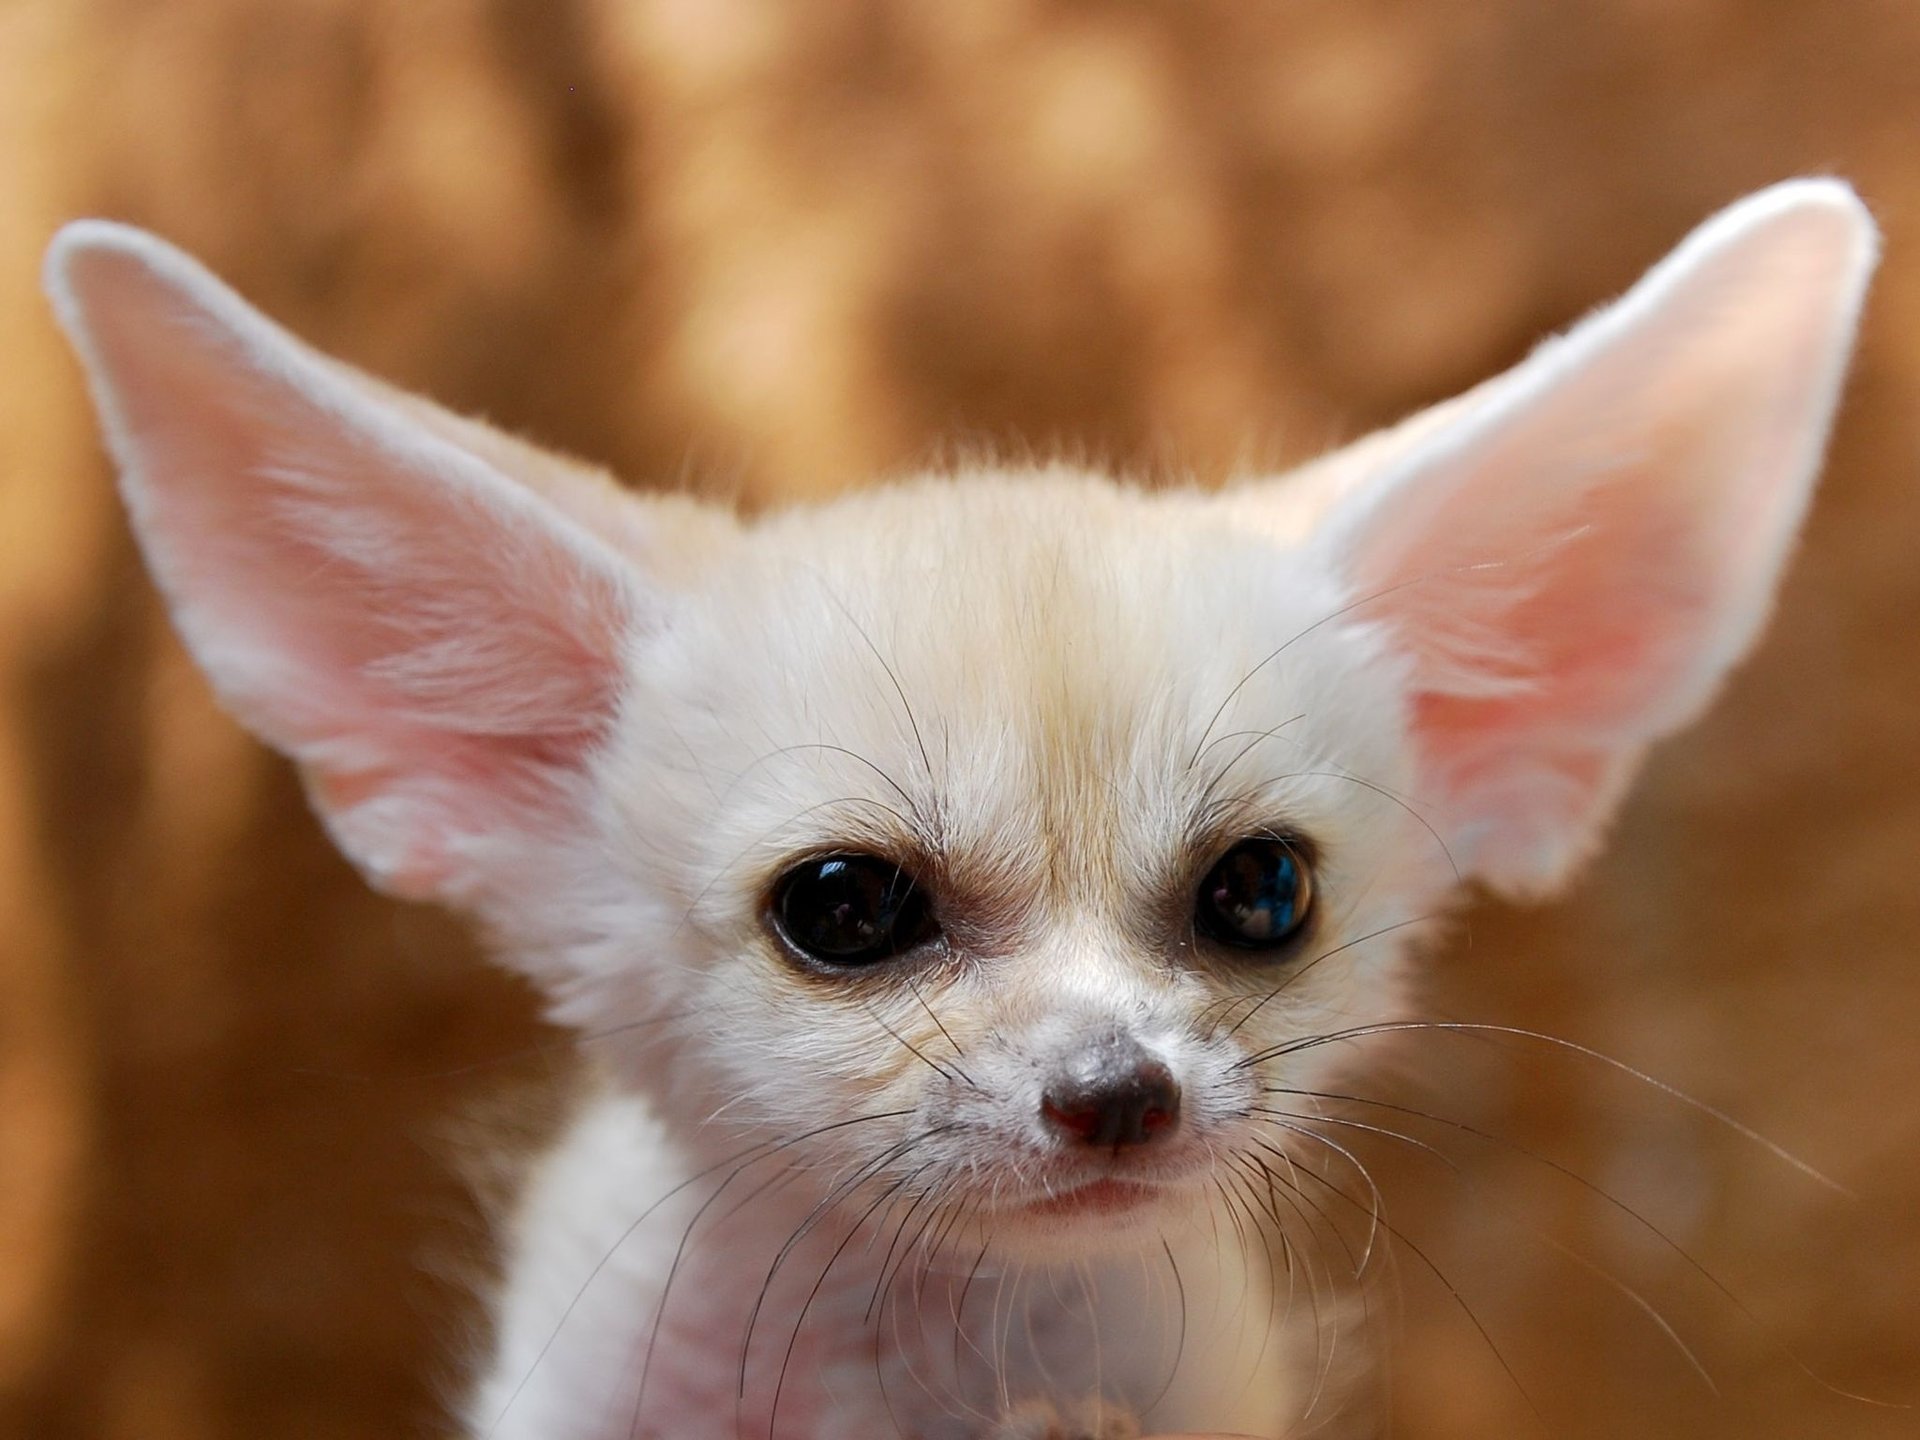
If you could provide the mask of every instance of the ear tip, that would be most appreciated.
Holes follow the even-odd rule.
[[[1737,202],[1718,217],[1728,230],[1741,233],[1784,232],[1799,243],[1830,251],[1834,260],[1845,270],[1865,276],[1877,262],[1881,235],[1868,207],[1850,183],[1837,177],[1806,177],[1774,184]]]
[[[120,222],[86,217],[66,223],[55,234],[46,251],[42,268],[42,287],[71,329],[84,305],[87,272],[129,265],[177,285],[185,284],[199,267],[178,249],[146,230]]]
[[[84,218],[67,222],[55,234],[47,249],[43,271],[48,290],[54,290],[69,284],[74,270],[98,257],[146,258],[162,246],[157,238],[136,227],[104,219]]]

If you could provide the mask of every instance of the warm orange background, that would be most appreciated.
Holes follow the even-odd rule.
[[[956,452],[1016,448],[1203,475],[1310,452],[1478,378],[1625,283],[1712,208],[1765,181],[1815,171],[1854,178],[1885,224],[1889,246],[1828,480],[1770,638],[1709,722],[1659,754],[1605,861],[1568,903],[1529,915],[1485,909],[1435,968],[1435,1012],[1549,1028],[1642,1064],[1806,1155],[1858,1194],[1836,1197],[1686,1108],[1593,1066],[1437,1038],[1394,1094],[1536,1145],[1646,1212],[1743,1298],[1745,1317],[1671,1251],[1553,1172],[1430,1127],[1470,1176],[1379,1148],[1393,1214],[1460,1286],[1546,1417],[1539,1427],[1448,1295],[1404,1258],[1406,1334],[1392,1373],[1399,1436],[1886,1437],[1920,1435],[1920,1418],[1836,1399],[1781,1357],[1791,1351],[1836,1385],[1920,1400],[1920,6],[1902,0],[1084,3],[772,3],[768,0],[11,0],[0,7],[0,1336],[0,1434],[46,1440],[243,1440],[426,1435],[463,1343],[481,1229],[446,1161],[457,1137],[518,1115],[547,1072],[527,995],[480,966],[453,923],[365,895],[306,818],[289,775],[212,710],[137,571],[76,379],[36,293],[36,256],[61,218],[106,213],[152,226],[198,252],[268,310],[352,361],[658,484],[691,479],[760,498],[809,495]],[[1538,1234],[1561,1238],[1658,1306],[1719,1379],[1717,1401],[1621,1292],[1561,1258]]]

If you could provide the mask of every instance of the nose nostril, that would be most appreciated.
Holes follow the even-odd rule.
[[[1092,1143],[1103,1124],[1103,1111],[1097,1104],[1076,1103],[1072,1098],[1063,1102],[1050,1094],[1042,1098],[1042,1113],[1055,1127],[1078,1139]]]
[[[1179,1115],[1179,1089],[1167,1067],[1156,1060],[1142,1060],[1116,1074],[1112,1072],[1063,1080],[1047,1088],[1040,1107],[1047,1122],[1068,1138],[1090,1146],[1115,1149],[1146,1143],[1171,1130]]]

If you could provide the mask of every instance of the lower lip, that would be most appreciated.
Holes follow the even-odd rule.
[[[1053,1217],[1112,1214],[1135,1208],[1147,1202],[1154,1194],[1153,1187],[1119,1180],[1099,1180],[1033,1203],[1027,1207],[1030,1214]]]

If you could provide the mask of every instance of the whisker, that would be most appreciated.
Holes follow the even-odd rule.
[[[864,625],[825,581],[823,577],[819,577],[829,599],[850,623],[885,674],[903,710],[920,756],[929,785],[936,781],[928,750],[916,716],[895,670],[875,643]]]
[[[688,1177],[655,1199],[621,1234],[590,1271],[568,1303],[527,1370],[484,1433],[490,1440],[541,1366],[584,1297],[618,1251],[660,1207],[692,1185],[730,1165],[738,1165],[721,1189],[742,1169],[774,1153],[822,1135],[859,1124],[909,1115],[912,1111],[903,1110],[858,1116],[833,1122],[780,1141],[761,1141]]]
[[[1300,640],[1327,624],[1357,609],[1431,577],[1420,575],[1342,605],[1297,632],[1250,668],[1225,696],[1211,716],[1187,763],[1187,768],[1192,769],[1197,763],[1214,728],[1231,703],[1258,674]]]
[[[961,1348],[963,1340],[983,1362],[990,1358],[967,1334],[964,1322],[965,1306],[980,1269],[990,1249],[991,1239],[990,1233],[983,1241],[979,1251],[970,1267],[952,1311],[954,1325],[952,1366],[957,1376],[961,1366]]]
[[[1320,778],[1340,780],[1360,786],[1394,803],[1427,832],[1448,863],[1455,885],[1465,885],[1465,878],[1450,848],[1436,827],[1408,800],[1388,788],[1343,770],[1291,772],[1287,778]]]
[[[1219,768],[1195,802],[1195,808],[1203,812],[1212,799],[1217,788],[1251,751],[1269,739],[1277,738],[1280,731],[1306,718],[1305,712],[1300,712],[1262,732],[1253,732],[1252,736],[1227,764]],[[1250,732],[1231,732],[1210,743],[1207,747],[1224,741]],[[1202,751],[1195,755],[1196,762],[1206,751]]]
[[[863,1323],[872,1320],[882,1298],[899,1274],[894,1262],[895,1253],[899,1250],[899,1265],[904,1266],[911,1257],[912,1248],[924,1235],[928,1227],[941,1213],[937,1203],[929,1210],[914,1238],[904,1249],[899,1249],[907,1227],[911,1223],[916,1212],[934,1194],[929,1188],[917,1194],[904,1214],[881,1260],[872,1294],[863,1317]]]
[[[915,829],[914,823],[897,809],[871,797],[849,796],[822,801],[807,806],[766,829],[732,855],[707,881],[695,895],[668,938],[674,940],[693,922],[694,917],[713,890],[750,854],[764,845],[775,835],[817,812],[839,806],[863,806],[879,810],[894,817],[907,829]]]
[[[1559,1174],[1625,1216],[1671,1252],[1721,1296],[1757,1332],[1766,1336],[1766,1324],[1738,1294],[1689,1250],[1639,1210],[1577,1170],[1501,1134],[1415,1107],[1348,1093],[1265,1086],[1264,1093],[1291,1095],[1364,1105],[1431,1122],[1497,1146]],[[1790,1348],[1769,1340],[1766,1347],[1822,1388],[1839,1397],[1884,1408],[1911,1409],[1911,1403],[1890,1401],[1850,1391],[1829,1381]],[[1383,1127],[1379,1133],[1407,1143],[1420,1144],[1415,1138]],[[1466,1183],[1473,1184],[1458,1166],[1434,1147],[1424,1147],[1453,1167]],[[1325,1115],[1315,1117],[1330,1123],[1358,1125],[1362,1122]]]
[[[749,1354],[756,1325],[774,1280],[793,1250],[815,1229],[822,1218],[875,1174],[925,1140],[955,1128],[950,1125],[912,1134],[856,1168],[851,1175],[832,1188],[810,1212],[782,1245],[769,1269],[749,1315],[739,1369],[737,1398],[744,1402]]]
[[[1457,1287],[1417,1243],[1386,1219],[1380,1216],[1379,1223],[1396,1242],[1405,1245],[1437,1280],[1464,1313],[1524,1402],[1542,1431],[1546,1429],[1544,1418],[1530,1393],[1522,1383],[1488,1330]],[[1330,1182],[1308,1170],[1302,1172],[1341,1199],[1357,1207],[1358,1202]],[[1302,1127],[1285,1126],[1290,1132],[1342,1150],[1327,1137]]]
[[[1188,1336],[1188,1300],[1186,1288],[1171,1246],[1162,1234],[1160,1238],[1162,1250],[1166,1258],[1175,1289],[1180,1313],[1179,1327],[1172,1372],[1177,1375],[1183,1363]]]
[[[1473,562],[1445,567],[1405,579],[1343,604],[1296,632],[1247,671],[1222,700],[1211,716],[1187,763],[1188,770],[1196,765],[1209,737],[1230,704],[1254,678],[1295,644],[1326,625],[1368,605],[1389,597],[1401,591],[1451,574],[1502,567],[1511,561]]]
[[[1228,1038],[1235,1034],[1266,1006],[1318,965],[1356,947],[1395,932],[1438,919],[1437,913],[1426,913],[1386,925],[1333,947],[1294,969],[1284,980],[1257,1003],[1227,1031]],[[1288,1052],[1284,1049],[1244,1058],[1231,1067],[1238,1070]]]
[[[926,1065],[943,1079],[951,1083],[955,1077],[945,1068],[930,1058],[914,1044],[891,1026],[868,1003],[862,1002],[861,1009],[892,1038],[914,1057]]]
[[[650,1329],[629,1429],[630,1435],[637,1435],[656,1348],[671,1297],[694,1232],[706,1214],[746,1166],[735,1168],[701,1205],[682,1232],[655,1308],[654,1323]],[[723,1214],[717,1224],[723,1223],[765,1196],[784,1188],[801,1174],[800,1168],[790,1163],[778,1173],[752,1190]],[[782,1142],[775,1150],[786,1149],[791,1142]],[[754,1160],[771,1158],[771,1152]],[[904,1110],[893,1115],[911,1114]]]
[[[1270,1201],[1267,1210],[1284,1236],[1287,1224],[1277,1211],[1284,1192],[1285,1202],[1305,1228],[1307,1240],[1318,1243],[1318,1233],[1312,1220],[1317,1217],[1347,1253],[1350,1266],[1354,1263],[1352,1252],[1340,1230],[1322,1208],[1295,1185],[1280,1184],[1270,1169],[1250,1156],[1243,1157],[1250,1179],[1256,1174],[1264,1181]],[[1337,1319],[1330,1327],[1324,1320],[1320,1305],[1319,1273],[1315,1269],[1313,1247],[1300,1251],[1307,1282],[1307,1296],[1314,1327],[1315,1382],[1301,1419],[1309,1418],[1331,1376],[1338,1352],[1340,1329]],[[1337,1303],[1337,1289],[1330,1267],[1326,1271],[1329,1307]],[[1254,1144],[1286,1160],[1289,1170],[1293,1170],[1292,1160],[1259,1140]],[[1327,1337],[1323,1348],[1322,1335]]]
[[[1242,1253],[1251,1256],[1252,1248],[1247,1239],[1249,1229],[1258,1239],[1266,1260],[1265,1275],[1270,1278],[1278,1275],[1282,1267],[1272,1248],[1272,1236],[1251,1212],[1249,1199],[1239,1193],[1239,1183],[1252,1183],[1237,1175],[1219,1177],[1214,1182],[1215,1188],[1222,1197],[1240,1240]],[[1273,1342],[1274,1316],[1271,1295],[1262,1287],[1266,1302],[1260,1308],[1265,1312],[1261,1345],[1254,1358],[1253,1369],[1260,1369]]]
[[[1663,1314],[1641,1292],[1584,1255],[1516,1215],[1510,1208],[1493,1201],[1510,1220],[1575,1264],[1611,1286],[1657,1326],[1713,1395],[1720,1396],[1720,1387],[1702,1361]],[[1333,1116],[1307,1116],[1260,1106],[1259,1113],[1294,1121],[1337,1124],[1404,1143],[1442,1164],[1476,1196],[1486,1196],[1485,1188],[1475,1183],[1457,1162],[1430,1144],[1389,1128]]]
[[[965,1057],[965,1052],[923,996],[911,974],[905,974],[905,978],[908,989],[953,1050],[956,1058],[950,1062],[952,1067],[970,1087],[979,1090],[978,1086],[958,1062]]]
[[[915,829],[919,830],[922,819],[917,810],[915,798],[883,768],[865,756],[845,746],[829,742],[792,742],[766,752],[736,773],[720,799],[724,802],[754,769],[775,760],[806,751],[818,751],[836,754],[853,761],[869,770],[900,798],[912,814]]]
[[[1364,1105],[1428,1121],[1495,1145],[1559,1174],[1632,1220],[1692,1268],[1750,1320],[1759,1325],[1758,1319],[1723,1282],[1677,1241],[1644,1214],[1575,1169],[1507,1137],[1464,1122],[1407,1105],[1341,1092],[1307,1090],[1277,1086],[1264,1086],[1264,1093],[1308,1097],[1315,1099]],[[1356,1125],[1362,1123],[1324,1114],[1314,1117],[1333,1123]],[[1381,1133],[1407,1141],[1413,1137],[1383,1128]]]
[[[810,1289],[798,1312],[784,1353],[769,1412],[768,1440],[774,1440],[777,1428],[777,1417],[785,1382],[807,1315],[833,1268],[867,1220],[882,1203],[887,1202],[928,1168],[923,1167],[895,1181],[849,1226],[847,1234],[835,1248]]]
[[[1374,1247],[1374,1221],[1378,1218],[1381,1196],[1362,1166],[1358,1171],[1369,1186],[1370,1201],[1368,1238],[1357,1255],[1345,1233],[1326,1211],[1297,1185],[1301,1172],[1284,1151],[1263,1141],[1255,1141],[1261,1149],[1286,1163],[1296,1183],[1282,1187],[1301,1204],[1307,1207],[1324,1225],[1344,1254],[1350,1274],[1357,1280],[1363,1277]],[[1309,1171],[1304,1172],[1316,1179],[1322,1178]]]
[[[1809,1163],[1727,1113],[1650,1074],[1594,1048],[1553,1035],[1514,1026],[1480,1022],[1390,1021],[1379,1022],[1297,1039],[1242,1058],[1232,1068],[1241,1069],[1322,1045],[1383,1034],[1425,1032],[1461,1034],[1489,1034],[1529,1040],[1582,1056],[1640,1082],[1716,1122],[1763,1149],[1808,1178],[1841,1195],[1856,1199],[1855,1193],[1824,1175]]]

